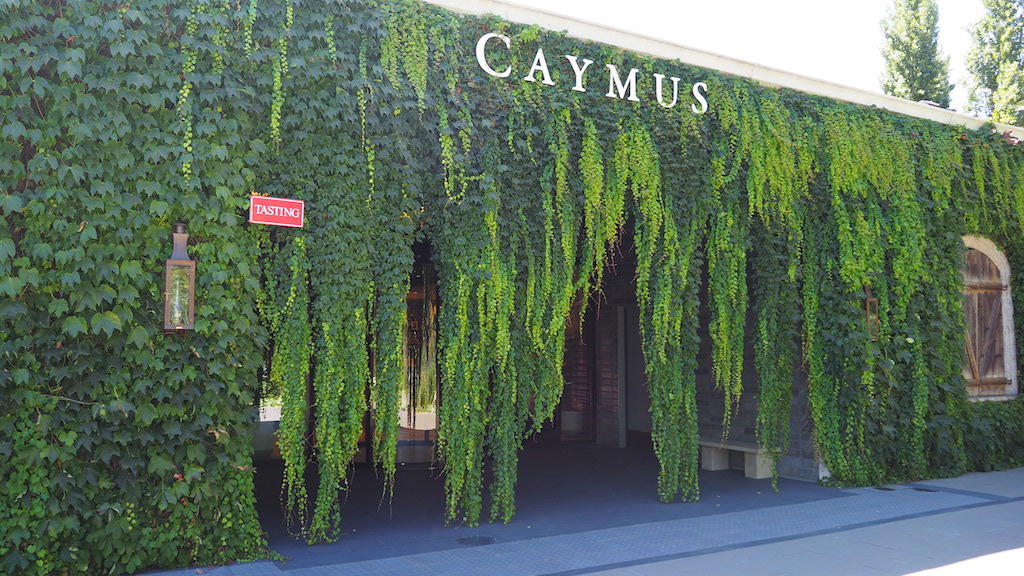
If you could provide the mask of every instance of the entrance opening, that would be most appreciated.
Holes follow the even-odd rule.
[[[429,243],[415,244],[416,259],[408,295],[405,355],[406,373],[401,395],[400,430],[393,500],[383,497],[381,477],[364,449],[350,471],[341,522],[344,535],[336,544],[316,548],[316,553],[288,531],[280,504],[281,460],[258,460],[256,482],[259,513],[272,551],[297,559],[288,562],[290,568],[349,562],[463,547],[459,538],[494,538],[501,543],[531,538],[706,515],[836,497],[839,492],[812,484],[779,480],[780,492],[771,491],[768,480],[750,480],[734,470],[701,471],[701,502],[667,507],[657,499],[658,462],[651,448],[650,402],[644,368],[640,325],[633,278],[635,266],[627,234],[615,267],[606,270],[600,297],[576,307],[570,317],[565,341],[564,392],[552,420],[535,439],[527,440],[520,454],[515,516],[510,524],[487,524],[486,514],[479,527],[443,527],[445,498],[442,466],[436,466],[437,407],[440,400],[437,364],[438,277],[431,262]],[[705,404],[715,401],[705,341],[699,361],[698,396]],[[317,486],[315,465],[309,467],[310,491]],[[702,340],[706,332],[706,318],[702,318]],[[483,509],[490,508],[485,492]],[[714,412],[706,407],[703,418]],[[367,432],[373,424],[367,416]]]
[[[578,304],[571,313],[567,325],[563,374],[564,384],[562,399],[551,421],[545,425],[543,435],[545,443],[588,443],[594,441],[596,421],[594,407],[596,403],[594,377],[595,370],[594,325]]]
[[[402,382],[401,401],[399,412],[399,430],[396,460],[400,465],[412,463],[430,463],[434,461],[437,436],[437,411],[439,395],[439,385],[437,367],[437,336],[438,296],[436,274],[433,266],[429,261],[429,245],[418,250],[407,297],[407,317],[405,331],[405,349],[404,353],[405,375]],[[425,257],[419,257],[425,251]]]

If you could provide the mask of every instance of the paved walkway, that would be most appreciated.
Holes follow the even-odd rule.
[[[839,490],[839,497],[622,526],[592,529],[492,544],[352,562],[312,565],[266,562],[160,572],[164,576],[193,576],[200,572],[213,576],[475,575],[497,574],[510,576],[599,574],[607,576],[713,575],[797,575],[888,576],[1024,575],[1024,468],[888,487]]]

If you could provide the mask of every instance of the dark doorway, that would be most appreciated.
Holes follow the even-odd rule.
[[[623,306],[621,310],[623,343],[621,358],[624,378],[622,384],[625,389],[625,416],[626,442],[628,446],[651,447],[652,418],[650,411],[651,404],[647,386],[640,328],[639,308],[634,306]]]

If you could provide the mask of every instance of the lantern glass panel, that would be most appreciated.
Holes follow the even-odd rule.
[[[165,329],[191,329],[194,324],[194,287],[195,263],[191,261],[168,261],[166,273],[166,294]]]

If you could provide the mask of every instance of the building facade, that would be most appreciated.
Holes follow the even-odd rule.
[[[253,430],[260,412],[280,418],[273,435],[254,444],[284,460],[282,503],[295,529],[310,541],[332,540],[343,525],[347,473],[353,464],[378,466],[387,491],[399,463],[436,459],[444,464],[447,521],[512,520],[518,453],[525,439],[651,446],[661,465],[656,498],[695,500],[699,467],[862,485],[1021,464],[1024,419],[1016,381],[1021,315],[1013,314],[1024,257],[1023,132],[927,106],[844,88],[493,0],[334,3],[254,0],[244,5],[199,0],[183,3],[24,2],[4,7],[3,56],[0,268],[0,457],[0,567],[23,574],[123,572],[258,557],[264,550],[253,491]],[[253,196],[305,201],[303,227],[271,227],[245,222]],[[186,251],[172,250],[172,232],[188,236]]]

